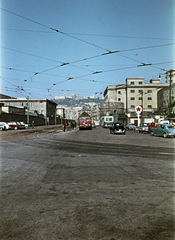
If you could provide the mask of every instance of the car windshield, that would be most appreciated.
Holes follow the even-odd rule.
[[[106,118],[106,121],[112,121],[112,118]]]

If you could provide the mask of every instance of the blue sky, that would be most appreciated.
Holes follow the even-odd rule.
[[[161,82],[165,82],[165,72],[175,67],[175,0],[147,0],[143,1],[137,0],[34,0],[27,1],[21,0],[1,0],[1,93],[14,97],[46,98],[51,99],[65,93],[69,93],[80,94],[84,96],[96,95],[100,97],[108,85],[124,84],[127,77],[144,77],[146,83],[152,78],[158,78],[161,74]],[[152,64],[152,65],[137,67],[144,64]]]

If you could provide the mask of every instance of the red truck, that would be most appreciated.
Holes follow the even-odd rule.
[[[86,129],[88,129],[92,130],[92,125],[91,118],[89,114],[85,112],[83,112],[79,117],[79,130]]]

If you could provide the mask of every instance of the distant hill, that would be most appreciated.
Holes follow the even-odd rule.
[[[67,98],[63,99],[53,100],[59,105],[65,105],[69,107],[76,107],[89,108],[93,107],[93,105],[103,102],[104,100],[99,98],[91,99],[93,98],[85,99],[80,99],[70,98]]]

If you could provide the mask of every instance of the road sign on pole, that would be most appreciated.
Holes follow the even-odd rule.
[[[140,106],[136,106],[135,109],[138,119],[138,128],[140,124],[140,114],[142,111],[142,107]]]
[[[136,113],[139,114],[142,112],[142,107],[140,106],[136,106],[135,109]]]

